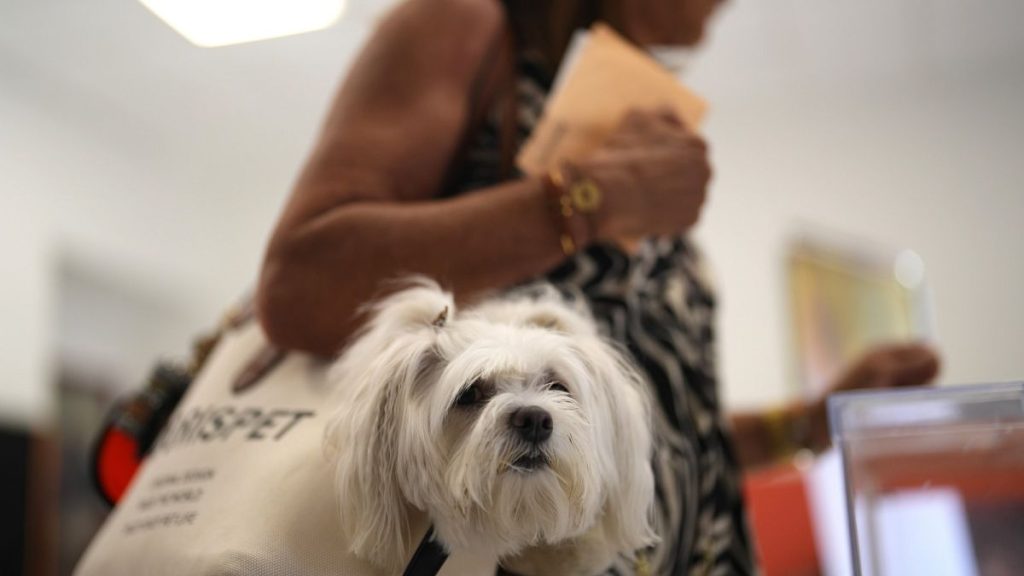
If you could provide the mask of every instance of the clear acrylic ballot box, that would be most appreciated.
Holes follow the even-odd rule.
[[[854,570],[859,576],[997,576],[1024,575],[1024,383],[1000,384],[843,393],[828,400],[833,439],[842,459]]]

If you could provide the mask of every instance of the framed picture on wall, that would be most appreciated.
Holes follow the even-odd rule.
[[[849,364],[872,345],[887,342],[929,339],[934,335],[923,260],[911,250],[891,250],[824,233],[806,234],[791,243],[787,251],[785,270],[791,313],[797,381],[802,393],[812,397],[820,395],[843,367]]]

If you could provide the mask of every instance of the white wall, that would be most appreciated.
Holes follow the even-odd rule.
[[[46,110],[9,92],[0,94],[0,114],[4,128],[0,134],[0,261],[4,266],[0,304],[0,421],[18,426],[49,424],[54,409],[52,390],[61,354],[87,356],[90,363],[109,368],[127,383],[145,373],[145,366],[160,353],[179,353],[187,342],[182,324],[197,322],[202,299],[172,297],[189,303],[180,312],[158,321],[154,318],[149,331],[130,330],[117,339],[103,338],[124,328],[124,317],[83,300],[83,278],[101,278],[121,291],[104,291],[116,308],[130,309],[131,299],[124,294],[188,294],[187,285],[162,266],[173,268],[173,257],[164,259],[159,238],[159,220],[133,210],[132,197],[121,193],[138,186],[159,187],[159,180],[142,177],[132,165],[118,161],[125,155],[54,120]],[[155,245],[150,260],[141,263],[133,261],[148,244]]]
[[[50,378],[48,366],[51,331],[51,309],[49,305],[53,288],[48,266],[48,252],[50,247],[42,231],[40,213],[30,198],[5,193],[0,195],[0,271],[0,282],[4,286],[0,293],[0,424],[21,427],[46,419],[50,408],[47,389],[44,385]],[[0,158],[8,151],[0,145]]]
[[[0,261],[8,265],[0,290],[0,423],[43,425],[50,423],[57,360],[65,359],[121,385],[140,385],[157,358],[183,358],[195,336],[213,326],[226,308],[253,285],[265,241],[332,90],[364,36],[369,16],[353,9],[353,20],[321,33],[210,51],[189,45],[137,3],[98,0],[87,6],[48,1],[2,5],[0,12]],[[304,68],[305,54],[317,57]]]
[[[703,229],[704,243],[719,273],[723,302],[723,348],[728,396],[734,402],[759,402],[778,398],[787,390],[789,339],[786,296],[781,264],[785,245],[806,221],[892,246],[913,248],[924,258],[933,294],[939,348],[944,352],[944,382],[972,382],[1024,378],[1019,342],[1024,341],[1024,261],[1016,254],[1024,244],[1024,165],[1017,161],[1024,146],[1024,118],[1019,109],[1024,97],[1024,82],[1008,81],[955,92],[935,92],[925,87],[908,89],[900,101],[791,100],[730,109],[721,106],[708,128],[719,173]]]
[[[944,357],[943,383],[964,383],[1024,378],[1020,341],[1024,341],[1024,260],[1016,254],[1024,245],[1024,109],[1024,51],[1013,40],[1009,20],[1020,5],[990,1],[973,4],[896,2],[883,9],[873,3],[855,8],[849,2],[827,8],[802,2],[785,2],[771,8],[734,4],[723,14],[706,54],[698,60],[688,81],[710,98],[713,107],[706,130],[717,171],[710,201],[699,234],[717,272],[722,300],[721,330],[725,396],[730,405],[753,405],[777,401],[796,392],[782,263],[787,242],[809,224],[896,248],[912,248],[924,258],[933,293],[938,345]],[[924,24],[947,20],[940,38]]]

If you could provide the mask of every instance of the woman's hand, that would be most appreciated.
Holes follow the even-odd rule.
[[[863,389],[902,388],[929,384],[937,375],[940,368],[940,358],[933,349],[923,344],[911,343],[884,345],[871,349],[842,373],[823,398],[807,405],[812,445],[819,449],[828,445],[828,429],[826,396],[833,393]]]
[[[595,240],[623,243],[645,236],[674,234],[686,230],[698,221],[711,174],[706,143],[670,111],[634,110],[627,114],[606,142],[588,158],[575,165],[578,170],[602,189],[604,201],[602,210],[595,216]]]
[[[872,349],[847,369],[830,389],[829,393],[859,389],[908,387],[926,384],[939,373],[939,358],[935,351],[929,347],[920,343],[883,345]]]

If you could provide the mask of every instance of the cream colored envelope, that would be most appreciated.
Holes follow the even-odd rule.
[[[581,158],[598,146],[611,132],[625,113],[632,108],[647,108],[670,107],[691,128],[698,128],[707,108],[705,101],[682,85],[674,76],[643,51],[625,40],[606,25],[598,23],[583,37],[577,37],[566,57],[543,116],[517,157],[517,166],[527,174],[538,175],[545,173],[561,161]]]

